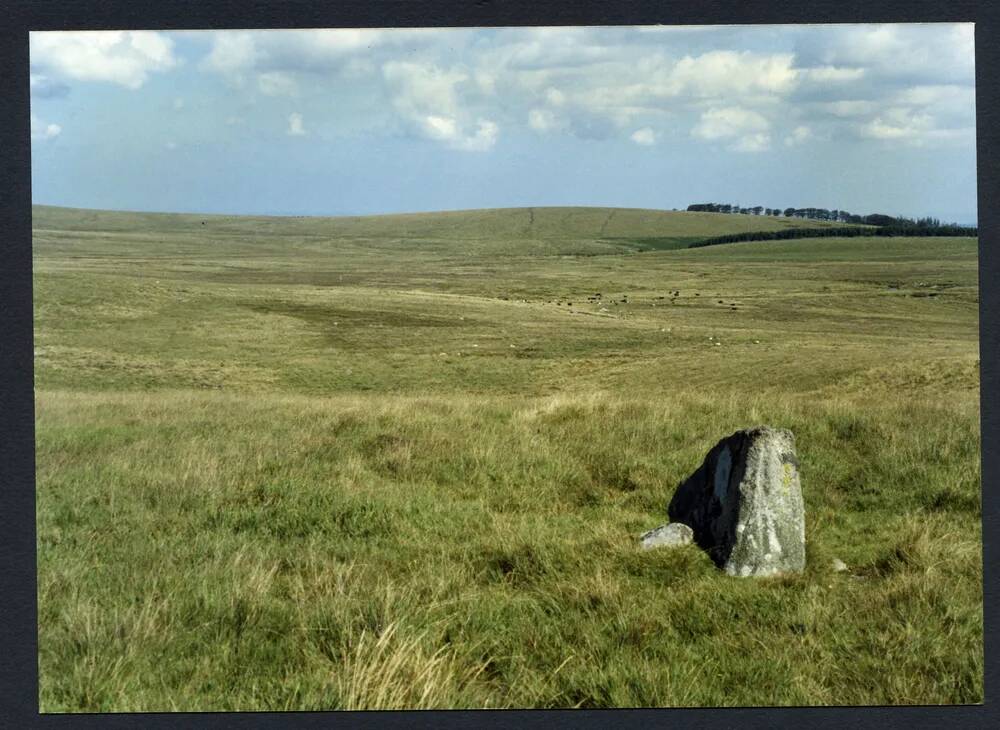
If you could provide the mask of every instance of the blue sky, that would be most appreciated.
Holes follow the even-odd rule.
[[[598,205],[671,209],[697,202],[726,202],[769,207],[823,207],[976,222],[974,50],[972,24],[769,26],[146,32],[35,32],[31,36],[33,202],[107,209],[310,215],[339,215],[537,205]]]

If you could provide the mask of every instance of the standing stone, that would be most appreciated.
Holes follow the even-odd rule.
[[[698,469],[678,487],[668,507],[671,522],[683,522],[693,529],[695,542],[705,550],[719,567],[734,576],[767,576],[790,572],[801,572],[805,565],[804,510],[793,437],[790,431],[762,426],[736,432],[714,446]]]

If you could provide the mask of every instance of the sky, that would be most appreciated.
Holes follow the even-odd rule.
[[[683,26],[531,28],[32,32],[30,39],[32,194],[34,203],[103,209],[273,215],[349,215],[546,205],[584,205],[671,209],[701,202],[737,203],[745,207],[819,207],[865,213],[934,217],[966,224],[976,223],[975,92],[973,24],[895,24],[889,25]]]

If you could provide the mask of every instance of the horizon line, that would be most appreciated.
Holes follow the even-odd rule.
[[[576,204],[572,205],[524,205],[508,206],[413,210],[372,213],[313,213],[211,212],[188,210],[147,210],[124,208],[95,208],[31,201],[32,208],[39,207],[57,208],[71,210],[113,213],[128,213],[158,215],[184,215],[218,217],[273,218],[291,219],[312,218],[367,218],[458,213],[468,212],[541,209],[605,209],[647,211],[668,213],[709,212],[714,215],[747,215],[738,213],[726,213],[706,211],[689,211],[685,208],[658,208],[614,205]],[[964,226],[978,226],[978,214],[969,222],[954,220],[947,223]],[[785,206],[797,209],[809,209],[844,210],[839,208],[826,208],[811,205],[809,206]],[[888,215],[899,218],[911,217],[903,214],[873,213],[858,213],[857,215]],[[753,217],[768,217],[785,218],[785,215],[773,216],[749,214]],[[942,221],[946,218],[927,214],[915,217],[939,217]]]

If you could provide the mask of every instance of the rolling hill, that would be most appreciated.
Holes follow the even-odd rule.
[[[34,229],[39,233],[55,230],[86,232],[163,232],[180,233],[196,231],[206,235],[301,236],[324,236],[342,238],[395,238],[474,241],[535,240],[628,242],[636,240],[663,238],[690,241],[733,233],[833,226],[842,225],[790,218],[623,208],[583,207],[528,207],[346,217],[283,217],[148,213],[85,210],[38,205],[33,207]]]

